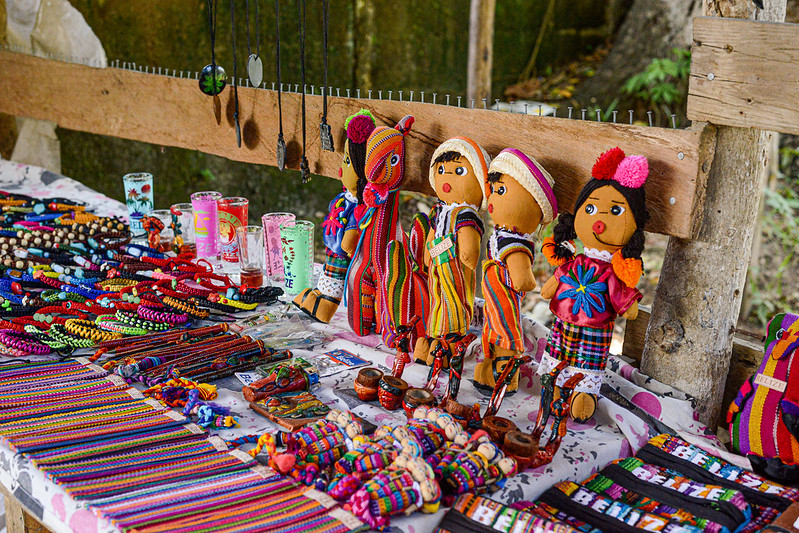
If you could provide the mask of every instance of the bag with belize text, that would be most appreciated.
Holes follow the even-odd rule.
[[[790,485],[799,484],[799,349],[799,315],[789,314],[778,314],[769,322],[765,344],[765,355],[757,372],[743,385],[729,409],[727,415],[732,446],[735,451],[748,457],[754,470],[760,474]]]

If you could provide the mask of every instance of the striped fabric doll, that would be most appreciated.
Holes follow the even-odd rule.
[[[316,289],[306,288],[295,298],[293,303],[310,316],[323,323],[329,323],[338,308],[344,292],[347,269],[357,246],[360,232],[359,224],[365,213],[366,207],[363,203],[362,194],[367,182],[364,168],[366,156],[366,143],[375,126],[374,118],[369,111],[363,109],[349,117],[345,123],[346,137],[342,162],[339,175],[345,189],[330,202],[328,215],[322,224],[326,249],[326,261]]]
[[[508,148],[499,153],[490,165],[486,186],[488,190],[488,210],[496,226],[488,245],[488,258],[483,264],[482,292],[485,299],[483,333],[482,338],[484,358],[475,368],[474,380],[476,388],[493,392],[497,379],[505,366],[524,352],[524,340],[521,323],[521,302],[526,293],[537,286],[532,271],[534,254],[533,233],[541,226],[547,226],[557,215],[557,203],[552,188],[553,178],[538,162],[516,149]],[[518,385],[518,371],[510,379],[506,392],[514,392]]]
[[[649,216],[645,204],[644,184],[649,172],[647,159],[643,156],[626,156],[620,148],[614,148],[600,155],[592,170],[592,177],[579,193],[573,215],[565,213],[560,217],[553,236],[544,241],[543,250],[550,263],[558,267],[542,289],[542,298],[551,299],[550,308],[555,317],[538,373],[547,374],[561,361],[567,361],[569,365],[556,379],[557,388],[578,372],[585,377],[576,388],[571,407],[571,416],[577,421],[585,421],[593,415],[602,384],[616,315],[635,320],[641,294],[635,287],[642,273],[641,253],[644,247],[644,226]],[[574,246],[568,241],[579,238],[584,247],[584,252],[576,255]]]
[[[426,327],[427,338],[420,338],[416,344],[414,356],[418,363],[432,364],[434,343],[443,341],[450,342],[464,336],[471,322],[476,285],[476,275],[484,226],[478,211],[485,209],[486,200],[484,184],[488,174],[489,156],[482,147],[472,140],[464,137],[455,137],[444,142],[435,150],[429,173],[429,181],[439,199],[430,216],[431,227],[426,242],[424,258],[428,271],[428,284],[430,299],[430,311]]]

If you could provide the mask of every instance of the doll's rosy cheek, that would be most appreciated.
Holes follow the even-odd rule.
[[[492,214],[494,209],[493,204],[489,204],[488,207],[488,212]]]
[[[444,183],[442,187],[442,189],[444,193],[448,193],[451,192],[452,188],[450,184],[448,183]]]
[[[340,178],[344,177],[343,176],[343,169],[341,168],[340,167],[338,171],[339,177]]]

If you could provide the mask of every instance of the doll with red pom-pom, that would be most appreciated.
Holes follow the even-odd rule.
[[[579,193],[573,214],[564,213],[559,218],[552,237],[545,240],[542,249],[550,264],[557,266],[555,273],[542,288],[541,297],[551,300],[550,307],[555,317],[538,373],[547,374],[563,360],[570,365],[558,375],[557,388],[574,375],[581,372],[585,377],[577,387],[571,405],[571,416],[577,421],[587,421],[595,412],[608,356],[615,320],[618,315],[630,319],[636,319],[641,294],[635,287],[642,273],[641,253],[644,247],[644,228],[649,216],[645,203],[644,185],[650,170],[645,156],[628,156],[618,147],[601,154],[592,170],[592,177]],[[575,255],[574,238],[582,241],[584,252]]]
[[[363,192],[367,182],[365,172],[366,144],[369,137],[376,127],[374,118],[368,110],[363,109],[348,118],[345,124],[346,138],[339,176],[345,189],[330,202],[328,215],[322,224],[326,251],[326,261],[316,289],[307,288],[301,291],[293,303],[310,316],[323,323],[329,323],[339,306],[344,292],[347,269],[358,244],[360,233],[359,224],[367,209],[363,202]]]

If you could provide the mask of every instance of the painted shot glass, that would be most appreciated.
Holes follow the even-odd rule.
[[[234,262],[238,261],[238,247],[236,234],[237,228],[248,225],[248,199],[241,197],[227,197],[222,199],[218,202],[219,216],[219,225],[221,252],[223,261],[230,262]]]
[[[284,280],[284,289],[287,295],[296,295],[304,288],[313,286],[313,259],[314,237],[314,225],[311,221],[297,220],[283,223],[280,227],[283,254]]]
[[[219,230],[218,202],[222,197],[221,193],[214,191],[204,191],[191,194],[191,202],[194,212],[194,223],[197,255],[198,259],[218,260],[220,253]]]
[[[153,175],[149,173],[140,172],[138,173],[130,173],[123,176],[125,199],[128,210],[130,230],[134,237],[140,237],[146,235],[142,223],[142,218],[150,213],[153,209]]]
[[[172,217],[171,223],[174,234],[174,242],[173,251],[176,253],[190,253],[196,256],[196,245],[194,221],[194,211],[191,203],[180,203],[172,205],[170,210]]]
[[[262,215],[262,225],[264,230],[265,242],[265,270],[270,279],[273,283],[280,284],[284,281],[283,260],[283,256],[280,231],[280,224],[295,220],[296,216],[292,213],[282,212],[273,212]]]
[[[262,226],[241,226],[236,229],[237,241],[237,253],[238,257],[241,281],[240,285],[252,288],[257,288],[262,286],[264,281],[264,234]]]

